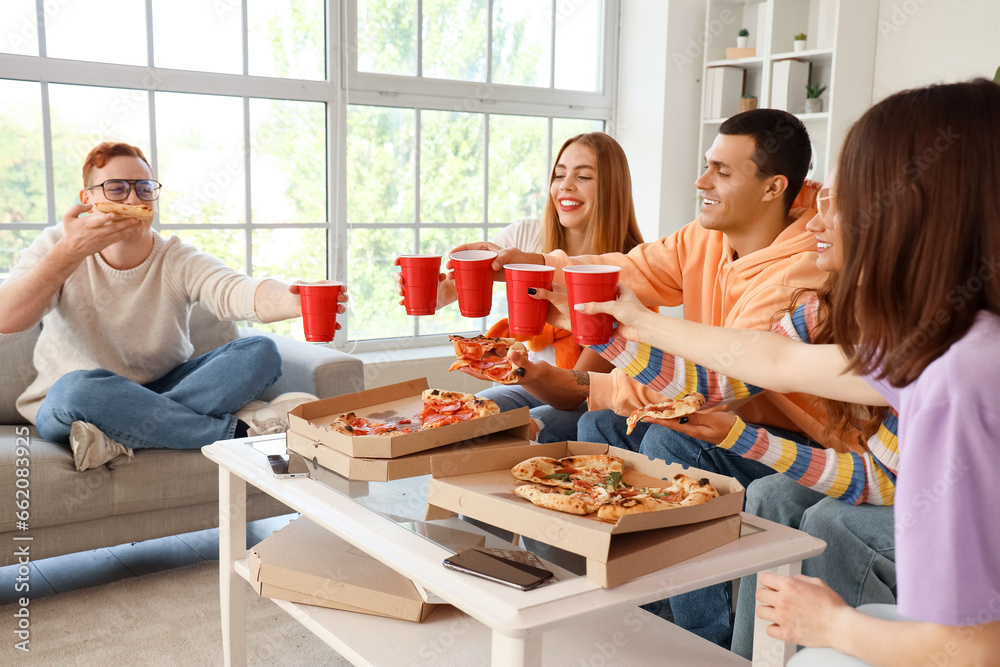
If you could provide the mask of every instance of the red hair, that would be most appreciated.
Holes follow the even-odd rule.
[[[84,186],[88,186],[90,176],[94,169],[103,168],[111,158],[123,156],[139,158],[152,170],[151,166],[140,148],[125,143],[115,142],[102,142],[90,151],[85,160],[82,171]]]

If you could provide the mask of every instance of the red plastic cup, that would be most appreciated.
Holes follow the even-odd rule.
[[[506,282],[506,291],[508,306],[508,322],[512,334],[516,336],[533,336],[541,333],[545,325],[549,301],[532,298],[527,292],[528,288],[540,288],[551,291],[555,269],[549,266],[526,264],[509,264],[505,266]]]
[[[465,317],[484,317],[490,314],[492,303],[493,274],[492,263],[497,256],[496,252],[485,250],[467,250],[450,254],[454,271],[460,312]]]
[[[611,301],[617,299],[617,289],[620,267],[597,265],[577,265],[563,268],[567,288],[573,336],[576,343],[583,345],[598,345],[608,343],[612,336],[614,319],[609,315],[604,313],[592,315],[585,314],[575,310],[574,306],[579,303]]]
[[[441,261],[441,255],[402,255],[399,259],[403,281],[404,306],[407,314],[416,316],[433,315],[436,309]]]
[[[336,331],[337,314],[339,301],[338,300],[342,285],[338,283],[305,283],[298,286],[300,296],[305,338],[310,342],[333,342]]]

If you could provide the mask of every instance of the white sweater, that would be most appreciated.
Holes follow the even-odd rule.
[[[175,235],[166,241],[155,232],[152,252],[139,267],[122,271],[110,267],[98,253],[88,257],[64,283],[42,318],[43,327],[34,351],[34,363],[39,375],[18,399],[16,408],[32,423],[45,396],[56,381],[70,371],[103,368],[143,385],[157,379],[190,358],[194,350],[189,335],[189,318],[193,304],[199,302],[220,319],[258,321],[254,308],[254,294],[263,279],[254,279],[230,269],[219,260],[181,242]],[[62,224],[45,229],[26,251],[8,278],[15,281],[39,262],[65,233]],[[28,335],[24,332],[0,336]]]

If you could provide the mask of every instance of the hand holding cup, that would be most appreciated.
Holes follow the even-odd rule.
[[[618,322],[618,326],[615,330],[615,335],[632,341],[641,342],[643,334],[640,323],[641,317],[651,313],[639,300],[635,293],[620,282],[617,287],[617,299],[598,302],[585,302],[577,303],[573,308],[578,312],[589,315],[604,314],[609,315]]]

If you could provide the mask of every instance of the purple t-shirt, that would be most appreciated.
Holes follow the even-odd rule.
[[[903,388],[894,388],[884,381],[865,378],[899,413],[900,462],[895,499],[895,527],[898,603],[900,613],[918,620],[949,625],[974,625],[1000,620],[1000,455],[1000,316],[981,311],[969,332],[926,368],[917,380]]]

